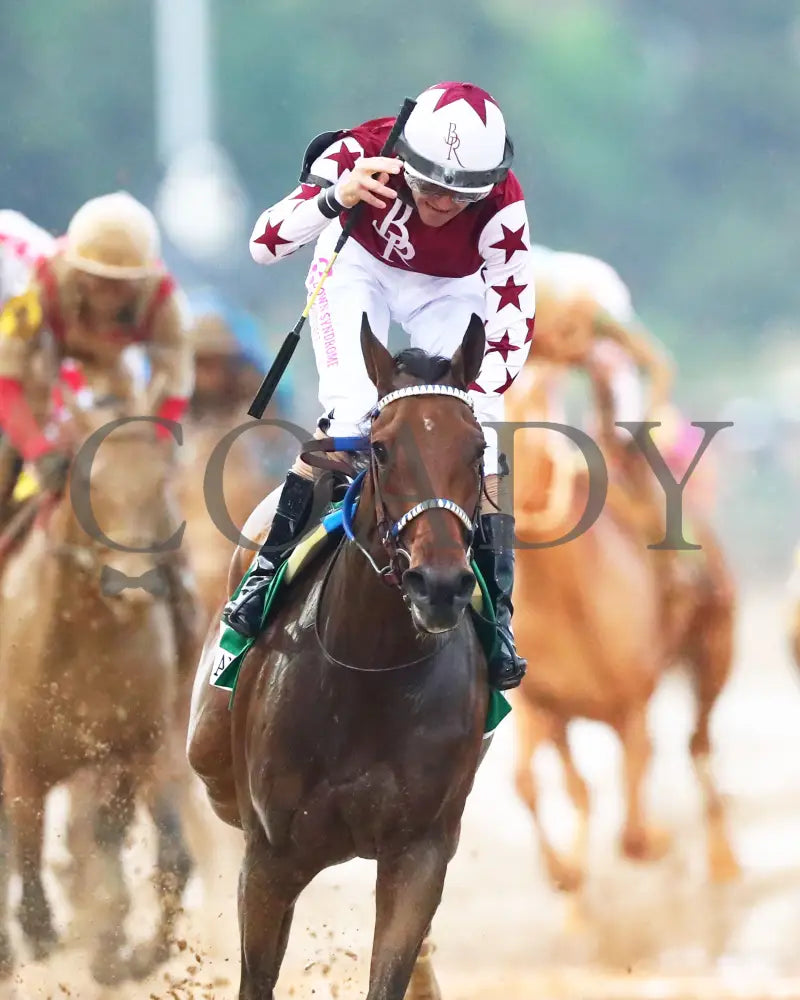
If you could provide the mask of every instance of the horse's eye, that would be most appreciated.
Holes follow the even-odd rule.
[[[483,462],[485,452],[487,447],[485,443],[483,443],[477,448],[475,457],[474,462],[479,465]]]
[[[371,444],[373,454],[377,462],[381,465],[385,464],[388,459],[388,451],[385,445],[382,442],[376,441]]]

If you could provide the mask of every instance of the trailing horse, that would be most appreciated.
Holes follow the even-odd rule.
[[[723,804],[710,767],[710,713],[729,676],[732,660],[734,594],[730,575],[711,531],[702,528],[703,553],[684,553],[693,571],[677,581],[670,618],[663,614],[663,558],[674,553],[647,551],[647,539],[609,502],[588,531],[564,543],[545,546],[575,528],[586,506],[589,485],[584,462],[579,470],[572,454],[556,444],[565,440],[548,430],[524,429],[515,434],[516,468],[527,472],[515,481],[515,508],[519,537],[516,629],[519,648],[532,664],[521,686],[515,714],[517,733],[516,788],[534,817],[548,874],[558,889],[575,890],[585,878],[590,804],[588,787],[574,764],[567,739],[568,722],[581,717],[606,723],[615,730],[622,744],[626,809],[621,844],[627,856],[643,860],[660,858],[668,848],[668,836],[648,823],[644,805],[645,780],[652,750],[646,718],[650,699],[665,670],[679,662],[688,668],[696,695],[697,717],[689,748],[705,801],[709,873],[714,882],[735,878],[739,869],[727,836]],[[552,740],[565,768],[568,792],[580,816],[573,858],[565,859],[549,841],[540,821],[538,792],[530,761],[539,744]],[[548,421],[553,390],[550,378],[559,374],[539,363],[529,362],[506,401],[508,419],[519,421]],[[525,548],[531,542],[543,547]]]
[[[53,502],[6,564],[0,589],[0,740],[4,770],[4,822],[8,820],[13,840],[13,860],[23,882],[19,921],[36,957],[45,957],[57,941],[42,880],[42,844],[45,798],[52,787],[90,774],[93,793],[80,799],[90,807],[95,853],[91,859],[97,941],[90,968],[98,981],[110,984],[131,975],[141,977],[168,957],[172,928],[190,864],[177,811],[167,794],[158,794],[162,779],[156,764],[174,722],[179,682],[174,632],[157,555],[118,551],[87,532],[69,496]],[[156,438],[151,423],[134,422],[115,429],[102,444],[90,469],[79,451],[71,471],[72,497],[85,504],[89,497],[98,526],[117,544],[147,550],[172,532],[167,484],[174,466],[167,446]],[[139,792],[153,791],[151,810],[157,829],[161,921],[153,938],[126,957],[123,921],[130,905],[120,857]],[[78,442],[123,413],[100,408],[72,414]],[[3,969],[11,968],[5,894],[0,915]]]
[[[447,866],[457,847],[461,817],[482,754],[489,693],[486,658],[470,618],[464,612],[476,588],[469,555],[481,497],[483,438],[465,390],[478,371],[484,352],[483,325],[475,315],[451,363],[409,350],[393,360],[363,319],[361,341],[366,367],[380,397],[369,428],[369,465],[351,527],[353,537],[292,582],[262,634],[245,656],[230,713],[224,693],[209,686],[216,636],[210,635],[196,679],[188,747],[190,762],[206,783],[212,804],[219,816],[244,830],[245,852],[238,891],[242,957],[240,999],[271,999],[287,942],[296,898],[319,871],[357,856],[377,860],[377,915],[367,1000],[402,1000],[414,973],[413,988],[438,996],[427,957],[417,958],[441,898]]]

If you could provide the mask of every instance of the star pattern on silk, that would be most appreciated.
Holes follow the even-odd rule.
[[[525,344],[531,343],[533,338],[534,333],[535,321],[535,316],[533,316],[526,320],[527,335],[526,333]]]
[[[310,200],[319,194],[321,190],[321,186],[303,183],[300,186],[300,191],[296,194],[292,196],[290,200],[295,201],[303,201]]]
[[[507,389],[509,389],[512,384],[514,380],[514,376],[506,368],[506,378],[503,384],[497,387],[494,391],[499,394],[505,393]]]
[[[526,251],[527,247],[523,241],[522,236],[525,227],[524,224],[516,230],[514,230],[502,223],[503,238],[491,246],[492,249],[500,249],[504,251],[505,255],[505,263],[508,263],[516,251]]]
[[[254,243],[264,245],[273,256],[277,256],[277,247],[282,244],[288,244],[292,241],[284,239],[279,235],[281,223],[276,224],[268,223],[262,236],[253,241]]]
[[[527,284],[518,285],[514,283],[513,277],[510,276],[504,284],[490,286],[493,291],[497,292],[500,298],[497,308],[498,313],[502,309],[507,305],[512,305],[519,309],[520,307],[520,297],[523,291],[527,288]]]
[[[463,100],[476,112],[485,127],[487,120],[486,101],[497,106],[493,98],[483,90],[470,84],[451,82],[442,85],[444,89],[433,110],[436,111],[459,100]]]
[[[508,360],[508,353],[519,350],[520,346],[511,342],[508,329],[503,334],[499,340],[494,340],[488,341],[488,345],[485,354],[489,354],[493,352],[500,354],[504,362]]]
[[[330,159],[337,163],[338,172],[337,177],[341,177],[345,171],[352,170],[358,159],[358,154],[349,149],[344,141],[342,141],[339,151],[328,155],[324,159]]]

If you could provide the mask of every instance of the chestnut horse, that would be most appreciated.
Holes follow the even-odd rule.
[[[131,975],[142,977],[168,956],[173,924],[190,863],[178,814],[168,796],[157,794],[161,779],[156,765],[174,721],[178,680],[175,639],[157,555],[118,551],[89,533],[76,511],[89,500],[100,529],[114,542],[141,549],[152,548],[175,530],[167,491],[174,466],[169,446],[156,439],[152,423],[135,422],[115,428],[102,443],[90,467],[82,451],[72,465],[70,494],[52,504],[44,523],[36,524],[5,567],[0,590],[0,737],[4,774],[4,823],[7,817],[13,841],[13,857],[22,880],[21,927],[37,958],[46,956],[57,940],[42,880],[42,847],[45,799],[52,787],[77,780],[82,804],[92,808],[94,916],[97,941],[90,967],[96,980],[110,984]],[[130,904],[121,864],[121,851],[133,817],[137,794],[155,791],[150,806],[157,830],[161,914],[156,934],[126,958],[123,921]],[[125,413],[99,406],[89,412],[76,409],[72,423],[78,442]],[[12,963],[6,927],[6,896],[0,914],[1,965],[7,973]],[[94,794],[86,796],[85,774],[91,776]],[[136,579],[147,573],[147,590],[136,586]]]
[[[615,730],[622,744],[626,809],[621,848],[632,859],[657,859],[666,851],[669,838],[646,821],[642,788],[652,751],[647,726],[648,703],[659,679],[671,664],[683,660],[691,672],[699,709],[689,748],[705,798],[710,876],[717,881],[736,876],[738,868],[726,834],[722,803],[710,767],[709,717],[715,702],[728,678],[732,662],[733,590],[725,563],[710,531],[702,530],[703,553],[683,552],[693,570],[682,584],[681,634],[668,642],[663,614],[659,559],[666,553],[649,551],[644,537],[609,502],[587,532],[565,543],[547,547],[517,549],[517,566],[515,632],[519,648],[530,664],[516,703],[517,750],[515,771],[517,790],[534,817],[548,874],[557,888],[576,890],[585,874],[590,792],[572,760],[567,739],[567,724],[578,717],[604,722]],[[526,472],[515,477],[515,515],[520,545],[558,540],[574,528],[585,509],[588,493],[586,465],[555,431],[525,428],[515,434],[515,468]],[[568,791],[580,817],[573,859],[566,859],[550,843],[540,823],[538,793],[530,762],[540,742],[552,740],[564,765]],[[561,370],[530,360],[506,398],[507,419],[515,421],[560,421],[552,412],[552,397],[560,390]]]
[[[468,557],[480,501],[483,436],[464,390],[480,369],[484,348],[483,324],[475,315],[451,362],[409,350],[393,358],[372,333],[364,315],[360,340],[366,367],[381,399],[372,415],[369,466],[353,523],[353,538],[293,582],[271,623],[246,656],[230,714],[225,693],[208,687],[214,647],[210,637],[196,680],[188,748],[190,761],[205,782],[217,815],[244,830],[245,853],[238,892],[242,958],[240,1000],[271,999],[287,942],[296,898],[320,870],[356,857],[377,860],[376,922],[367,1000],[402,1000],[409,986],[439,996],[432,975],[417,975],[429,962],[422,945],[440,901],[447,867],[456,850],[463,809],[487,740],[482,739],[488,703],[486,660],[471,620],[463,614],[476,585]]]

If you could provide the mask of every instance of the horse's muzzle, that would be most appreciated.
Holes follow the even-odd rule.
[[[464,567],[438,568],[427,566],[420,566],[405,571],[402,578],[403,591],[411,607],[415,622],[422,630],[434,633],[448,631],[456,627],[465,608],[470,601],[475,585],[475,575]]]

